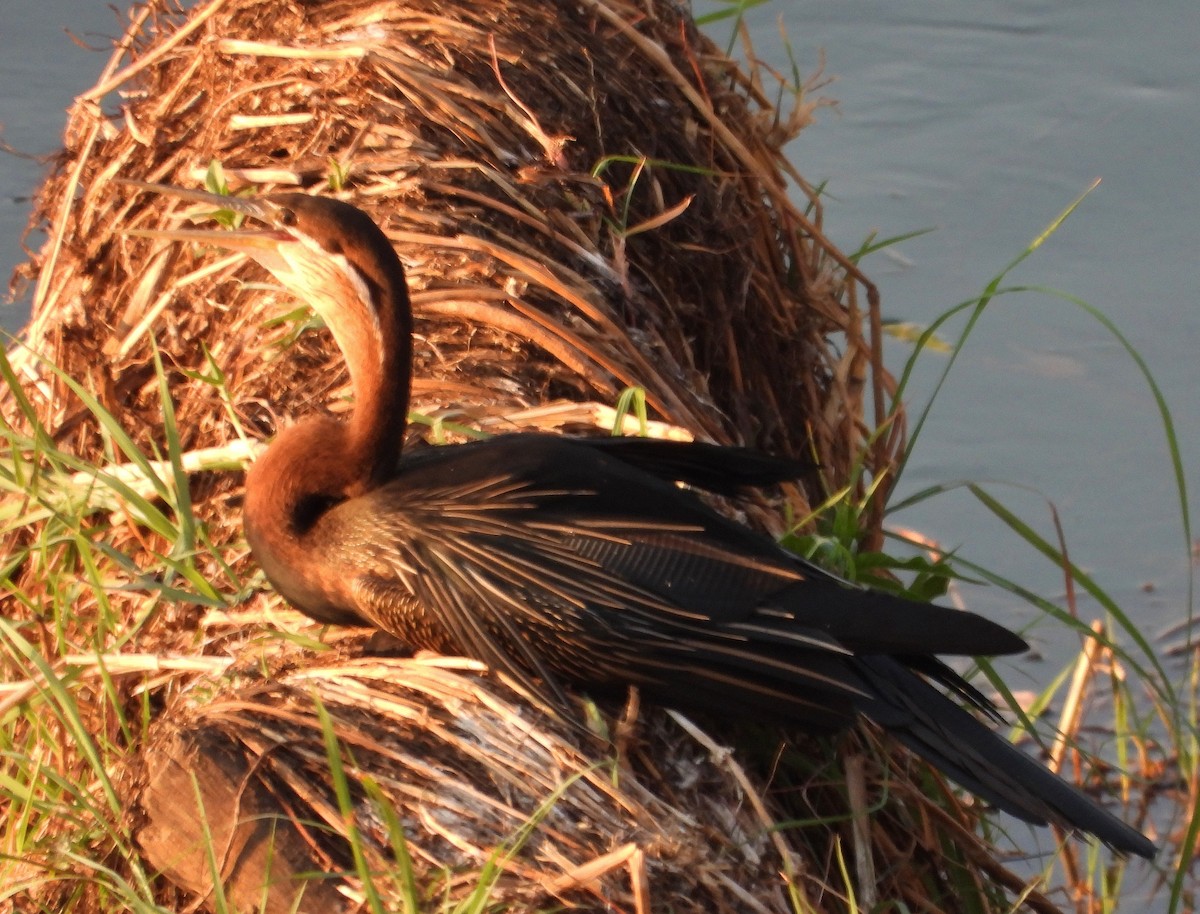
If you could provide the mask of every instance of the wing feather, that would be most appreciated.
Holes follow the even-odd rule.
[[[666,698],[686,697],[697,681],[731,705],[758,706],[767,695],[783,716],[820,724],[852,714],[851,706],[871,697],[851,660],[862,649],[928,656],[915,646],[944,640],[958,647],[996,640],[988,622],[967,638],[938,634],[961,620],[969,631],[975,617],[852,588],[714,512],[697,499],[596,449],[575,447],[567,440],[515,435],[490,448],[447,448],[441,462],[427,456],[394,483],[370,494],[342,523],[363,525],[338,539],[373,545],[370,579],[356,585],[358,610],[401,638],[411,631],[428,638],[436,626],[453,649],[481,659],[534,691],[549,692],[558,705],[565,704],[563,682],[649,685]],[[932,666],[928,671],[973,704],[983,697],[957,687],[952,671]]]

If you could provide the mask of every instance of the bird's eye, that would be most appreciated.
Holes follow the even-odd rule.
[[[295,213],[292,209],[284,208],[279,211],[277,218],[280,224],[286,227],[294,227],[297,223],[297,218]]]

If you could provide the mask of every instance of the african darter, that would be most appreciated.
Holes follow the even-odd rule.
[[[411,389],[412,316],[403,267],[387,237],[364,212],[339,200],[292,193],[247,200],[132,182],[135,186],[232,209],[265,226],[264,230],[143,232],[160,237],[198,239],[249,254],[325,320],[348,364],[356,404],[348,421],[312,416],[282,431],[247,474],[243,523],[251,548],[273,586],[291,603],[321,623],[374,625],[415,647],[473,657],[566,708],[566,685],[595,693],[636,687],[657,705],[793,723],[818,732],[840,728],[863,714],[980,798],[1028,822],[1090,832],[1118,851],[1152,858],[1156,849],[1148,839],[988,729],[971,711],[999,715],[977,690],[933,655],[1002,655],[1027,649],[1023,639],[982,617],[850,585],[710,508],[683,485],[722,492],[797,476],[797,465],[738,448],[634,439],[577,439],[545,434],[508,434],[469,444],[426,448],[398,459]]]

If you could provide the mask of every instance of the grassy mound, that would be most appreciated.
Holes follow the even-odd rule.
[[[561,726],[471,662],[387,657],[367,650],[363,632],[323,632],[265,590],[240,531],[241,466],[283,420],[314,409],[346,410],[347,376],[329,336],[242,259],[124,236],[122,229],[177,226],[182,209],[132,193],[114,178],[246,188],[326,188],[369,210],[393,240],[408,270],[418,326],[414,408],[431,438],[531,428],[577,432],[620,427],[818,456],[821,470],[802,488],[735,508],[775,533],[836,491],[885,477],[902,444],[903,415],[885,412],[893,384],[881,364],[876,291],[821,234],[821,201],[779,153],[821,103],[799,92],[790,111],[775,110],[769,73],[743,71],[701,36],[673,0],[583,0],[577,3],[212,0],[184,15],[162,0],[138,8],[100,82],[73,107],[65,151],[38,196],[50,239],[28,270],[37,277],[34,318],[4,362],[3,423],[13,466],[3,498],[7,593],[2,618],[7,813],[0,880],[35,910],[152,910],[206,901],[217,910],[437,909],[554,908],[696,911],[850,910],[861,887],[917,910],[1005,910],[1054,908],[995,861],[966,810],[919,765],[864,731],[773,768],[778,734],[740,763],[692,721],[656,710],[590,708],[594,738]],[[643,424],[612,409],[627,388],[638,388],[651,418]],[[877,541],[884,483],[862,536]]]

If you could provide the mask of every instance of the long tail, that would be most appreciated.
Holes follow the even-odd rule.
[[[1157,851],[1153,843],[1075,788],[992,731],[973,716],[893,658],[880,655],[857,656],[854,664],[875,695],[872,699],[859,699],[856,703],[859,711],[892,733],[897,739],[971,792],[1000,809],[1030,823],[1044,825],[1053,822],[1074,831],[1090,832],[1115,850],[1152,859]]]

